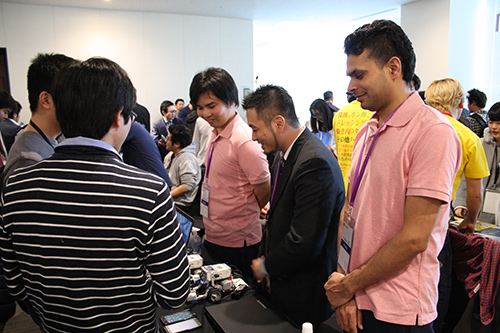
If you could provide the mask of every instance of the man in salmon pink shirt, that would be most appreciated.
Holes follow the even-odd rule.
[[[257,257],[262,234],[262,229],[259,216],[261,208],[267,204],[270,194],[270,174],[267,160],[261,147],[253,141],[250,127],[245,123],[236,110],[238,104],[238,92],[235,82],[228,72],[221,68],[209,68],[194,77],[190,89],[191,102],[200,116],[208,122],[213,129],[208,136],[205,162],[206,170],[202,186],[200,209],[206,231],[204,246],[209,257],[217,263],[229,262],[237,267],[246,279],[251,276],[251,261]]]
[[[363,108],[375,111],[374,117],[363,125],[356,136],[349,179],[349,189],[340,230],[342,237],[339,253],[339,271],[332,274],[325,285],[326,293],[342,329],[348,332],[357,332],[360,328],[365,332],[433,332],[432,324],[437,316],[436,306],[438,298],[439,264],[437,258],[445,240],[453,180],[460,165],[461,155],[460,141],[449,121],[440,113],[424,104],[417,92],[411,93],[410,84],[414,74],[415,56],[411,43],[401,28],[392,21],[377,20],[358,29],[346,38],[347,74],[350,78],[348,90],[354,93]]]

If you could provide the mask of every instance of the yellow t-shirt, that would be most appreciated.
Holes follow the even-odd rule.
[[[349,172],[351,165],[351,159],[355,137],[361,126],[372,117],[373,113],[374,112],[363,109],[358,101],[354,101],[349,104],[338,111],[335,115],[333,121],[333,127],[334,137],[336,144],[336,148],[338,160],[342,173],[346,190],[347,192],[348,178]]]
[[[454,198],[457,189],[463,175],[468,178],[481,178],[489,176],[489,169],[483,147],[478,136],[467,127],[447,114],[443,113],[450,121],[457,133],[461,142],[462,150],[462,159],[460,167],[456,175],[453,185],[452,197]]]

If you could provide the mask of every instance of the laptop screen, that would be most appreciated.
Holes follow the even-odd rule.
[[[180,209],[176,207],[177,215],[177,219],[179,223],[180,229],[182,233],[185,243],[186,244],[188,243],[191,232],[192,227],[194,223],[194,219],[186,213]]]

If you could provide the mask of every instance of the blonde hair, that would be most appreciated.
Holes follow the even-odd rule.
[[[446,79],[436,80],[431,83],[425,92],[425,100],[427,104],[431,106],[440,111],[450,113],[455,110],[463,99],[465,95],[464,89],[463,88],[459,81],[451,78],[444,78]]]

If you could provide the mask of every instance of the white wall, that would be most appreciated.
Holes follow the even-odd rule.
[[[450,7],[449,0],[420,0],[401,6],[401,26],[411,41],[413,45],[416,56],[416,72],[422,81],[421,90],[425,90],[431,82],[437,79],[444,78],[448,76],[449,25]]]
[[[500,72],[499,68],[500,60],[498,50],[495,55],[495,43],[498,44],[499,33],[495,33],[497,6],[497,0],[471,0],[465,1],[451,0],[450,14],[450,53],[448,70],[449,76],[457,79],[463,84],[465,91],[476,88],[484,92],[488,97],[487,108],[496,102],[500,100],[498,85]],[[496,80],[496,88],[492,81]]]
[[[5,38],[4,23],[3,18],[1,22],[0,20],[0,45],[5,45]],[[0,2],[0,17],[4,18],[3,17],[3,12],[2,5]]]
[[[345,94],[348,81],[345,72],[345,56],[343,52],[343,41],[345,37],[338,33],[331,33],[336,30],[329,23],[307,22],[285,22],[274,24],[255,22],[255,76],[257,77],[256,86],[269,83],[283,86],[293,98],[297,114],[302,124],[310,118],[309,107],[316,98],[322,98],[325,91],[330,90],[334,92],[334,104],[340,107],[346,104]]]
[[[0,47],[6,47],[7,51],[12,95],[23,105],[22,120],[28,122],[30,115],[26,87],[26,74],[30,61],[38,52],[54,52],[61,53],[83,60],[93,56],[105,56],[115,61],[127,71],[138,93],[138,101],[149,109],[153,121],[160,117],[159,106],[164,99],[173,101],[179,97],[189,102],[189,86],[194,75],[207,67],[214,66],[225,68],[234,78],[242,96],[242,87],[251,87],[253,80],[253,21],[246,20],[154,13],[101,10],[50,6],[23,5],[8,3],[0,3]]]
[[[421,0],[401,6],[401,24],[414,46],[417,58],[416,72],[422,80],[421,90],[425,90],[433,80],[451,77],[460,81],[466,91],[475,88],[485,92],[488,97],[487,108],[496,102],[500,100],[500,32],[495,32],[496,16],[499,11],[499,0]]]
[[[494,32],[494,43],[493,54],[492,59],[494,59],[492,66],[491,74],[492,80],[490,88],[491,92],[488,99],[488,105],[492,105],[495,103],[500,101],[500,40],[500,32]],[[496,0],[496,8],[494,12],[496,15],[500,14],[500,0]],[[500,25],[500,22],[497,23]]]
[[[344,39],[357,28],[376,19],[390,19],[398,23],[400,14],[399,8],[357,20],[341,22],[337,21],[313,21],[295,22],[288,21],[275,24],[260,22],[254,22],[255,29],[254,36],[255,41],[254,50],[254,77],[259,76],[253,88],[270,83],[283,86],[293,98],[296,111],[299,120],[303,125],[310,117],[309,107],[316,98],[323,98],[324,91],[331,90],[334,94],[334,105],[340,107],[347,106],[346,93],[349,80],[346,74],[346,56],[343,49]]]

